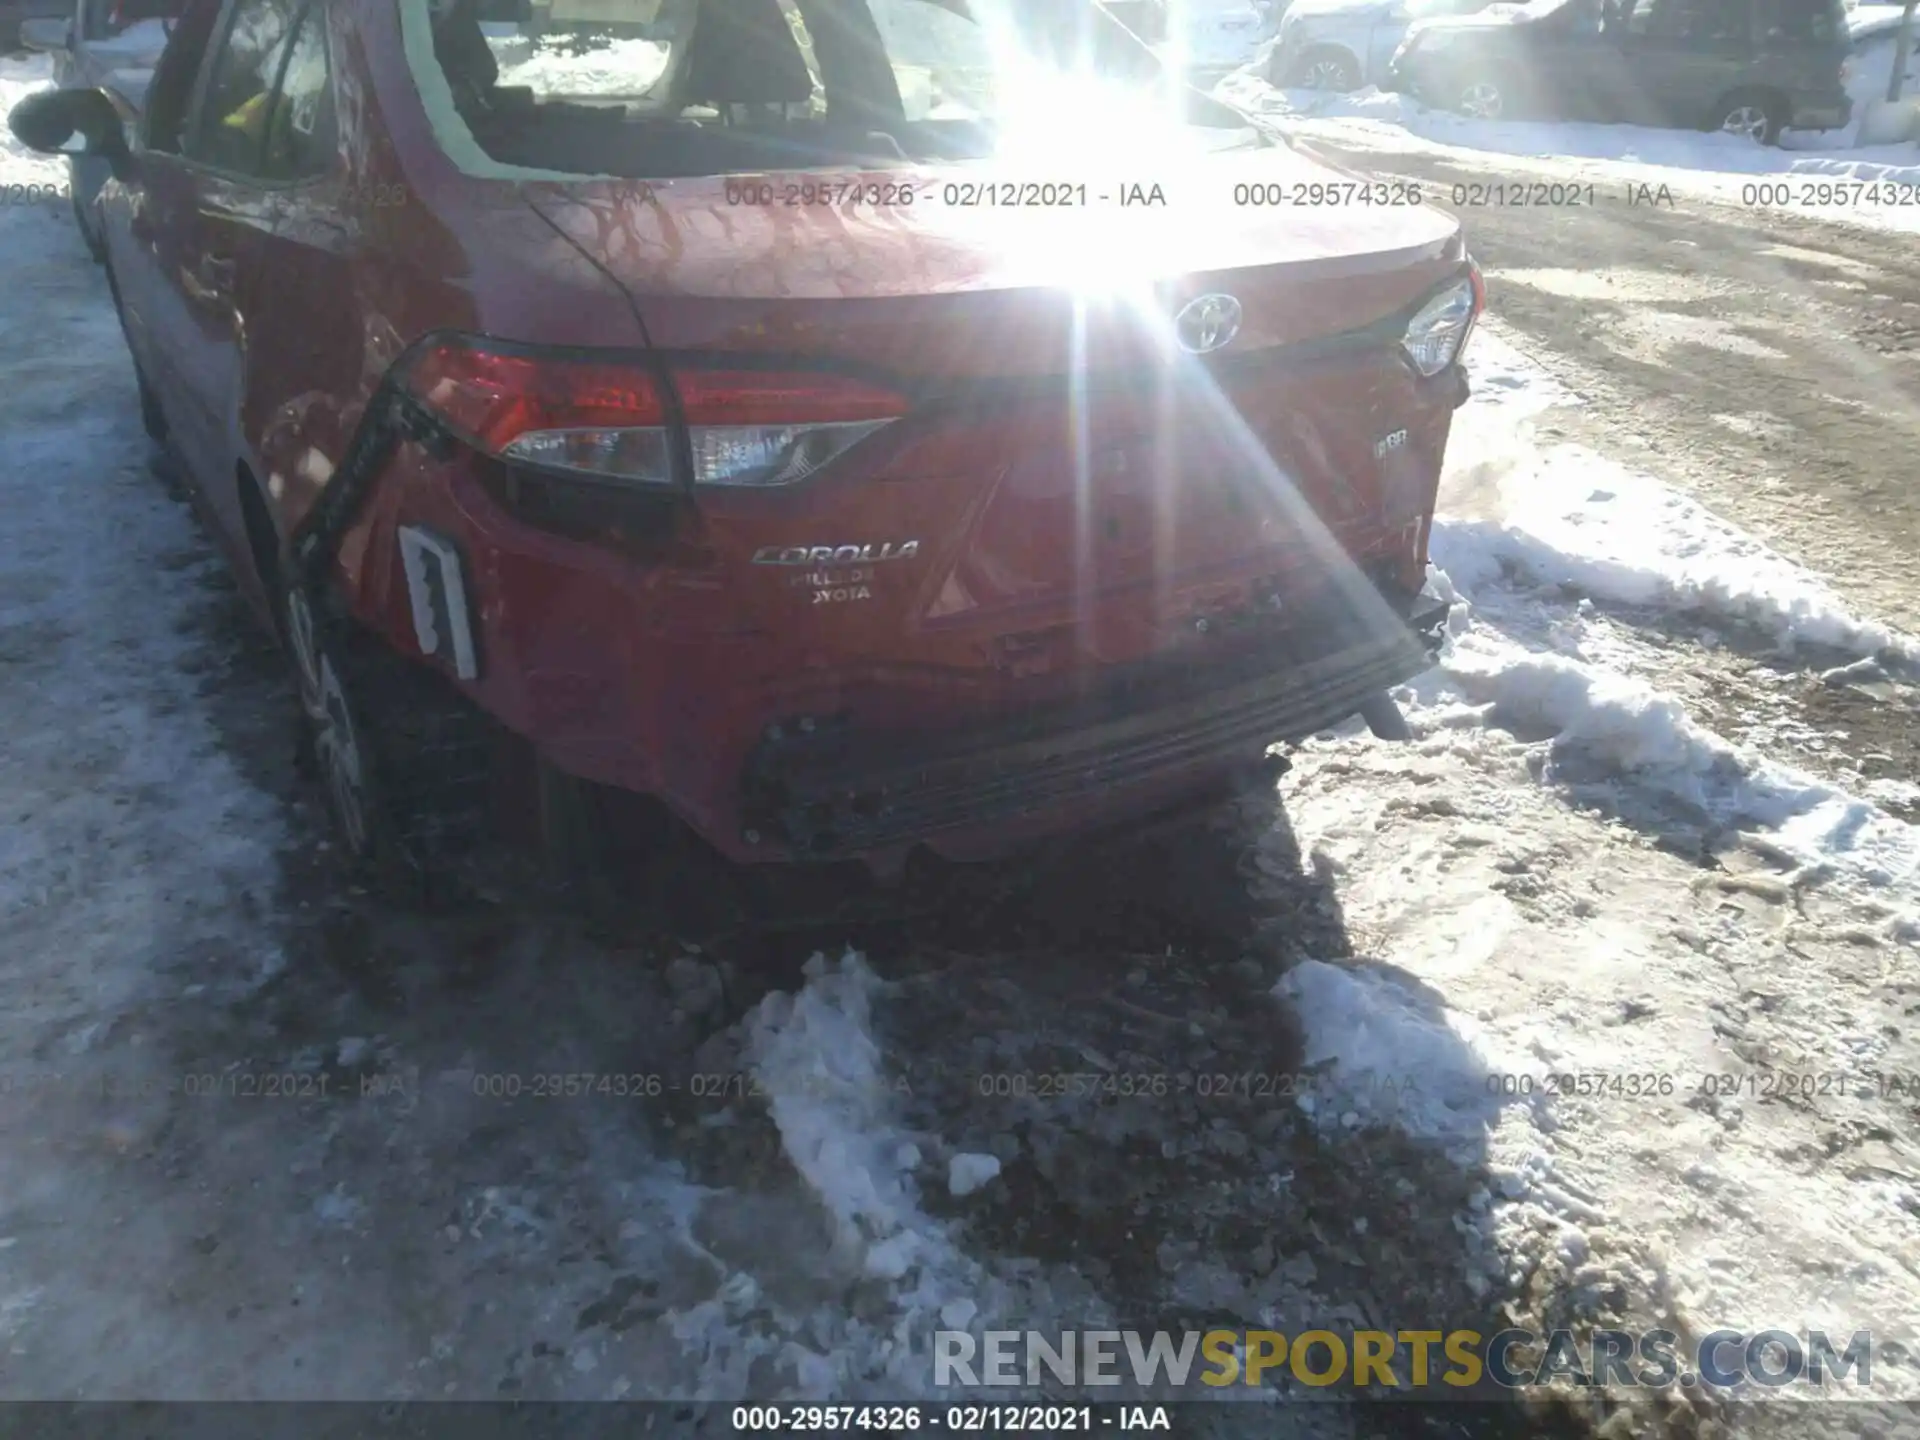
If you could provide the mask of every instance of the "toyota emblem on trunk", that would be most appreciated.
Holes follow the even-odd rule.
[[[1240,302],[1230,295],[1214,293],[1197,297],[1180,310],[1175,320],[1176,335],[1181,348],[1192,354],[1205,354],[1221,349],[1234,339],[1241,327],[1242,309]]]

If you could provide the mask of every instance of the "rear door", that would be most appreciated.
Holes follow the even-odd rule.
[[[1625,50],[1631,84],[1622,100],[1627,112],[1615,118],[1658,125],[1696,125],[1702,122],[1716,99],[1736,86],[1752,60],[1748,0],[1650,0],[1642,0],[1628,20]]]
[[[1615,118],[1608,98],[1628,89],[1630,70],[1621,51],[1618,35],[1609,33],[1603,23],[1605,11],[1599,0],[1575,0],[1539,20],[1512,27],[1513,40],[1521,55],[1520,73],[1531,78],[1540,113],[1559,118],[1597,120]]]
[[[172,349],[180,409],[178,442],[230,540],[244,539],[233,476],[239,446],[238,405],[246,314],[259,288],[268,282],[263,263],[265,246],[277,217],[277,195],[263,178],[270,108],[300,19],[315,0],[229,0],[187,121],[182,153],[149,188],[162,211],[154,225],[162,273],[173,303]]]
[[[190,426],[188,404],[175,354],[188,317],[169,268],[177,247],[168,237],[174,215],[188,203],[183,197],[191,175],[179,154],[190,111],[224,8],[224,0],[189,0],[180,23],[158,63],[141,117],[134,153],[122,182],[108,188],[102,203],[103,230],[109,255],[108,270],[131,350],[160,403],[172,432],[183,435]]]
[[[1846,27],[1846,13],[1839,0],[1754,0],[1755,50],[1752,73],[1742,82],[1758,87],[1773,87],[1786,92],[1836,97],[1845,88],[1840,69],[1852,47]]]

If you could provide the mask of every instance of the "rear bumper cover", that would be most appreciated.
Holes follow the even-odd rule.
[[[1447,613],[1447,602],[1425,591],[1417,595],[1384,593],[1363,619],[1349,606],[1299,618],[1276,643],[1203,668],[1128,677],[1116,689],[1008,723],[939,738],[862,736],[830,727],[763,740],[751,756],[743,787],[743,822],[788,845],[798,857],[829,858],[874,852],[963,830],[1057,814],[1061,819],[1137,787],[1143,790],[1206,776],[1246,761],[1273,743],[1302,738],[1354,714],[1368,698],[1423,671],[1431,662]]]

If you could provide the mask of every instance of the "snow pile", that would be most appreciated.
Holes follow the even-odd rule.
[[[1920,834],[1863,799],[1794,769],[1750,754],[1691,720],[1680,701],[1639,680],[1567,656],[1530,651],[1478,626],[1452,641],[1442,671],[1469,699],[1491,707],[1489,717],[1523,734],[1548,733],[1542,778],[1559,779],[1565,765],[1577,763],[1583,774],[1598,766],[1626,772],[1638,783],[1652,785],[1720,824],[1771,832],[1772,841],[1806,865],[1834,865],[1843,876],[1868,885],[1913,892],[1920,886]]]
[[[807,985],[797,994],[770,994],[745,1022],[746,1052],[764,1091],[787,1156],[833,1222],[838,1244],[866,1275],[895,1287],[896,1320],[890,1342],[874,1346],[892,1381],[924,1385],[932,1367],[912,1346],[957,1315],[971,1319],[988,1282],[975,1265],[957,1250],[944,1225],[921,1211],[914,1174],[921,1157],[918,1144],[896,1124],[893,1086],[882,1069],[880,1050],[870,1031],[871,1004],[881,983],[858,954],[849,949],[835,966],[816,953],[806,965]],[[956,1166],[957,1178],[985,1182],[975,1167]]]
[[[490,41],[500,64],[499,84],[530,87],[543,96],[635,97],[647,94],[664,74],[672,52],[666,44],[639,38],[613,40],[583,52],[571,52],[550,44],[540,44],[517,38]]]
[[[1758,627],[1788,649],[1801,643],[1836,648],[1858,657],[1876,656],[1903,665],[1920,665],[1920,641],[1854,613],[1819,578],[1670,488],[1585,450],[1567,446],[1530,453],[1501,487],[1505,513],[1500,521],[1446,521],[1435,526],[1432,558],[1459,583],[1501,567],[1544,585],[1571,587],[1590,596],[1622,603],[1696,611]]]
[[[1651,787],[1721,824],[1759,830],[1804,866],[1830,867],[1845,882],[1894,891],[1910,906],[1920,901],[1920,833],[1862,797],[1736,746],[1693,720],[1681,700],[1619,667],[1619,658],[1578,611],[1562,618],[1563,631],[1578,638],[1559,650],[1534,649],[1513,636],[1537,632],[1539,600],[1572,600],[1560,587],[1627,604],[1699,611],[1759,627],[1781,643],[1831,646],[1907,669],[1920,662],[1916,639],[1854,614],[1819,578],[1665,485],[1574,446],[1537,449],[1525,421],[1533,411],[1565,397],[1556,384],[1513,347],[1496,343],[1474,366],[1477,383],[1483,366],[1502,381],[1500,406],[1492,416],[1463,411],[1462,444],[1451,453],[1431,542],[1436,585],[1455,605],[1440,670],[1401,693],[1415,729],[1426,733],[1490,721],[1542,740],[1540,777],[1550,781],[1614,771],[1620,781]]]
[[[848,950],[835,969],[816,953],[805,969],[810,982],[796,996],[776,991],[752,1015],[748,1030],[750,1053],[769,1097],[769,1108],[791,1159],[837,1225],[842,1242],[859,1255],[868,1274],[898,1280],[920,1261],[930,1224],[920,1211],[908,1161],[918,1156],[892,1126],[890,1090],[880,1067],[880,1051],[868,1030],[871,995],[878,982],[859,955]]]
[[[949,1193],[957,1198],[977,1192],[999,1175],[1002,1167],[998,1157],[982,1153],[963,1152],[952,1155],[949,1165]]]
[[[1390,1125],[1415,1138],[1440,1140],[1481,1134],[1498,1114],[1501,1100],[1488,1088],[1492,1071],[1479,1027],[1386,968],[1372,965],[1339,966],[1309,959],[1285,973],[1272,992],[1290,1005],[1301,1025],[1304,1067],[1323,1071],[1325,1087],[1299,1097],[1298,1103],[1323,1129],[1335,1132],[1362,1124]]]

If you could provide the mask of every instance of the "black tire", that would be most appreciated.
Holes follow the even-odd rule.
[[[1786,106],[1778,96],[1759,90],[1742,90],[1724,97],[1711,112],[1706,129],[1745,135],[1764,146],[1777,145],[1786,117]]]
[[[282,583],[276,574],[279,619],[300,707],[300,755],[323,787],[333,833],[350,873],[376,883],[381,890],[412,893],[417,887],[421,869],[402,842],[389,810],[366,707],[352,684],[361,668],[347,657],[359,645],[343,626],[329,621],[325,608],[301,586]]]
[[[351,874],[393,901],[416,905],[469,896],[471,878],[488,866],[494,839],[492,787],[501,731],[439,672],[404,657],[304,588],[285,579],[293,567],[276,555],[261,576],[276,597],[275,618],[291,667],[300,709],[300,763],[324,788],[332,828]]]
[[[1348,51],[1334,46],[1323,46],[1307,50],[1292,65],[1281,82],[1288,87],[1314,89],[1335,93],[1344,93],[1359,89],[1363,81],[1358,62]]]

